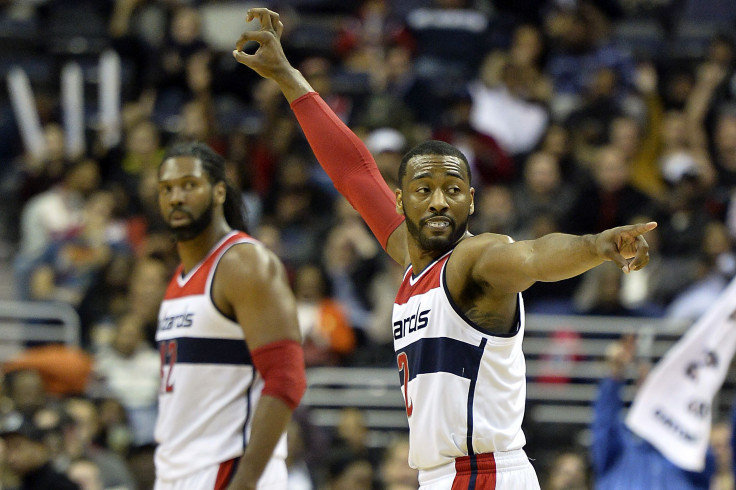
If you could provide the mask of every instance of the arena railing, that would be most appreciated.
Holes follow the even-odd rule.
[[[2,300],[0,304],[0,360],[7,359],[30,343],[60,342],[75,347],[80,346],[80,321],[77,312],[68,304],[59,302],[16,301]]]
[[[563,424],[581,431],[590,425],[592,414],[592,405],[599,381],[607,375],[605,352],[610,344],[625,334],[637,334],[637,355],[641,360],[656,363],[690,326],[691,322],[649,318],[541,315],[528,314],[524,347],[527,369],[527,417],[532,424]],[[408,429],[397,369],[391,368],[348,367],[315,367],[307,369],[308,389],[302,404],[310,411],[310,419],[315,425],[331,430],[337,425],[343,408],[356,407],[363,412],[368,427],[377,440],[382,440],[382,433],[404,431]],[[730,408],[736,385],[736,377],[730,372],[714,406],[714,417],[722,417]],[[630,369],[623,395],[627,406],[633,398],[636,369]]]

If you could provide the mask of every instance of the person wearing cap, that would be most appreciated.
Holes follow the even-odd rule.
[[[16,412],[12,412],[3,419],[0,428],[0,435],[6,447],[6,458],[8,467],[21,480],[19,490],[79,490],[78,486],[65,475],[55,470],[51,464],[49,450],[45,443],[47,431],[32,420]]]

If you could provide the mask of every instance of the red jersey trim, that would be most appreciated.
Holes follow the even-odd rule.
[[[394,303],[398,305],[406,304],[412,296],[424,294],[433,289],[441,287],[441,281],[440,281],[442,269],[449,258],[452,251],[451,250],[431,264],[417,276],[415,278],[408,272],[405,276],[399,289]]]
[[[178,266],[167,288],[164,299],[172,299],[195,295],[202,295],[206,293],[210,282],[212,273],[224,253],[232,246],[238,243],[257,243],[257,241],[247,234],[240,231],[233,231],[221,239],[201,262],[192,269],[187,275],[182,277],[183,267],[181,264]]]

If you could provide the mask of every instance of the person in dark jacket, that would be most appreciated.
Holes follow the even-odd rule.
[[[78,486],[65,475],[55,470],[51,464],[49,451],[45,443],[45,439],[48,431],[36,424],[32,419],[17,412],[10,412],[0,423],[0,434],[6,446],[8,467],[14,472],[19,479],[21,484],[18,490],[79,490]]]

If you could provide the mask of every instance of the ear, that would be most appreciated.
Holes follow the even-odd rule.
[[[470,190],[470,195],[471,199],[470,208],[469,214],[472,215],[474,212],[474,197],[475,189],[471,187]]]
[[[404,215],[403,205],[402,192],[400,189],[396,189],[395,191],[396,205],[396,210],[398,214],[403,215]]]
[[[226,198],[227,188],[225,182],[220,181],[215,184],[213,191],[213,198],[215,203],[219,205],[224,204]]]

